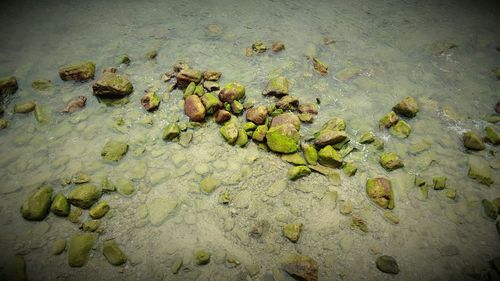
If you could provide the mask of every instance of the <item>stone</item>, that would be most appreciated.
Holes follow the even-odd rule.
[[[360,137],[359,141],[361,144],[365,144],[372,143],[375,141],[375,136],[373,132],[366,132]]]
[[[50,209],[55,215],[65,217],[69,215],[70,211],[70,206],[65,196],[61,193],[57,193],[52,202]]]
[[[230,106],[231,112],[237,115],[241,114],[242,113],[244,109],[243,104],[236,100],[232,102],[231,101]]]
[[[179,126],[177,123],[173,123],[166,126],[162,134],[162,139],[166,141],[170,141],[178,137],[181,131]]]
[[[288,179],[293,181],[305,176],[309,175],[311,172],[311,170],[306,166],[295,166],[288,169],[287,175]]]
[[[327,145],[318,152],[318,162],[322,165],[329,167],[336,168],[338,168],[342,166],[342,158],[338,152],[330,145]]]
[[[221,124],[231,119],[231,113],[226,110],[222,109],[217,111],[216,112],[214,116],[214,120],[215,118],[216,123]]]
[[[322,148],[328,145],[333,145],[339,143],[340,143],[347,139],[347,135],[345,131],[341,131],[326,129],[322,129],[318,134],[314,142],[315,146],[319,148]]]
[[[446,188],[446,182],[447,178],[445,177],[434,177],[433,180],[433,186],[434,190],[442,190]]]
[[[0,118],[0,130],[3,129],[7,128],[8,124],[7,120],[6,120],[2,118]]]
[[[342,118],[338,117],[334,117],[329,120],[322,126],[321,131],[324,130],[341,131],[345,131],[346,127],[346,121]]]
[[[286,112],[278,115],[272,118],[271,124],[270,126],[271,128],[283,125],[284,124],[292,124],[298,132],[300,129],[301,123],[299,119],[294,113],[290,112]]]
[[[103,254],[109,263],[113,265],[118,266],[123,264],[127,262],[127,257],[123,251],[121,249],[114,239],[112,239],[104,241],[103,246]]]
[[[276,103],[276,108],[281,109],[284,111],[291,110],[296,110],[299,105],[299,101],[297,97],[289,95],[286,95],[279,99]]]
[[[189,131],[181,134],[179,138],[179,144],[183,146],[184,147],[188,147],[188,146],[191,142],[193,137],[193,133],[190,131]]]
[[[268,129],[267,125],[260,125],[258,126],[257,126],[252,135],[252,138],[254,141],[263,142],[265,139]]]
[[[419,108],[417,103],[415,99],[413,97],[407,96],[409,97],[406,97],[393,107],[393,111],[403,116],[410,118],[415,117],[418,112],[419,112]]]
[[[266,95],[278,97],[288,95],[289,91],[289,80],[285,77],[281,76],[273,78],[269,81],[264,91],[263,90],[263,95],[268,96]]]
[[[100,227],[101,223],[101,221],[97,219],[91,219],[93,220],[88,220],[83,223],[80,225],[80,229],[85,232],[94,232]]]
[[[2,265],[1,280],[10,281],[24,281],[28,280],[26,276],[26,265],[24,257],[20,255],[15,255],[14,257],[6,258],[4,263]]]
[[[88,256],[96,240],[96,236],[93,234],[76,234],[70,238],[68,249],[68,264],[72,267],[82,267],[87,262]]]
[[[200,84],[196,86],[194,91],[193,94],[199,96],[197,97],[202,97],[205,93],[204,89],[202,84]]]
[[[220,181],[212,176],[209,176],[205,178],[200,182],[200,188],[203,192],[207,193],[211,193],[220,185]]]
[[[267,46],[261,41],[258,41],[252,44],[252,50],[256,52],[257,53],[263,53],[267,50]]]
[[[276,53],[277,52],[279,52],[285,49],[285,47],[284,43],[280,41],[277,41],[272,43],[272,48],[271,46],[272,51]]]
[[[23,218],[27,220],[36,221],[40,221],[44,219],[48,215],[51,204],[52,195],[53,189],[48,186],[41,186],[36,189],[30,193],[23,203],[20,210]]]
[[[476,133],[472,132],[465,132],[463,135],[463,144],[466,148],[474,150],[484,150],[485,148],[484,142],[483,141]]]
[[[473,179],[479,182],[480,183],[488,186],[492,184],[493,182],[491,175],[491,170],[487,162],[477,157],[470,157],[469,160],[468,164],[469,164],[468,176]]]
[[[284,124],[279,126],[273,127],[268,130],[266,134],[267,145],[269,149],[275,152],[284,153],[293,153],[297,151],[299,147],[300,134],[294,125],[290,124]]]
[[[80,218],[83,212],[82,213],[82,209],[75,207],[74,208],[70,208],[70,212],[67,218],[68,218],[69,221],[76,224],[76,223],[80,223]]]
[[[399,216],[398,216],[393,212],[389,211],[385,211],[383,215],[385,219],[386,219],[393,224],[399,224],[400,220]]]
[[[410,135],[411,131],[411,128],[409,124],[403,120],[400,120],[392,127],[391,132],[393,135],[399,138],[406,138]]]
[[[251,122],[252,122],[257,125],[262,125],[266,122],[267,114],[268,116],[268,111],[266,107],[264,106],[257,106],[247,110],[246,115],[246,119]]]
[[[499,211],[499,210],[495,204],[494,204],[490,201],[486,199],[484,199],[480,202],[482,202],[483,209],[486,215],[490,218],[495,220],[497,218]]]
[[[227,122],[219,129],[220,133],[226,141],[228,143],[232,145],[236,143],[239,134],[239,130],[236,124],[236,122],[230,121],[231,122]]]
[[[59,239],[55,241],[54,241],[52,245],[51,251],[52,255],[60,255],[66,248],[66,240],[64,239]]]
[[[235,82],[230,82],[222,87],[218,95],[220,101],[224,102],[231,103],[236,100],[240,100],[244,98],[245,96],[245,88],[241,83]]]
[[[14,106],[14,112],[17,113],[27,113],[31,112],[35,109],[36,105],[35,103],[31,101],[27,101],[27,102],[16,103]]]
[[[13,76],[8,76],[6,77],[0,77],[0,101],[4,100],[5,97],[9,95],[13,94],[17,91],[18,87],[17,79]]]
[[[156,226],[160,226],[166,219],[176,208],[178,204],[177,202],[171,199],[158,197],[153,199],[147,206],[148,211],[149,215],[149,219],[152,225]]]
[[[383,140],[379,138],[375,138],[375,142],[374,140],[373,145],[376,148],[374,149],[380,150],[384,150],[384,142]]]
[[[205,118],[206,110],[200,98],[196,95],[191,95],[186,98],[184,105],[184,110],[185,114],[189,117],[190,121],[198,122],[202,122]]]
[[[92,86],[93,92],[95,96],[99,97],[116,98],[121,98],[130,94],[133,92],[133,86],[129,79],[124,76],[115,73],[105,72]]]
[[[104,146],[101,151],[101,155],[105,160],[112,161],[118,161],[124,157],[128,150],[128,144],[124,142],[115,140],[108,140]]]
[[[392,257],[390,256],[385,255],[378,257],[376,260],[376,267],[381,271],[385,273],[394,274],[398,274],[400,270],[396,260]]]
[[[99,219],[105,216],[110,209],[110,207],[106,200],[100,200],[99,202],[92,207],[89,211],[89,216],[93,218],[94,219]]]
[[[376,204],[381,207],[385,209],[394,209],[394,195],[391,184],[390,180],[383,178],[369,178],[366,183],[366,192],[369,198]]]
[[[281,264],[281,269],[291,275],[294,279],[306,281],[318,281],[318,264],[315,260],[308,256],[295,254],[292,254],[282,259]]]
[[[247,122],[243,124],[242,128],[245,132],[249,132],[253,133],[257,127],[257,125],[255,123],[251,122]],[[251,134],[250,135],[251,137]]]
[[[39,91],[49,91],[53,89],[53,85],[51,81],[52,80],[46,79],[36,79],[38,80],[34,80],[31,85],[32,87],[32,89]]]
[[[306,113],[314,115],[318,114],[318,107],[316,104],[310,103],[303,103],[298,106],[298,112],[304,114]]]
[[[210,115],[210,114],[214,114],[217,111],[223,107],[223,105],[217,97],[217,96],[214,95],[210,93],[205,93],[201,98],[201,100],[206,110],[206,113]]]
[[[350,177],[355,175],[357,171],[357,168],[355,164],[353,163],[344,163],[342,167],[344,174]]]
[[[121,195],[128,196],[132,195],[135,191],[135,188],[133,184],[130,180],[121,178],[117,181],[115,185],[116,185],[116,188],[117,192],[121,194]]]
[[[452,200],[456,200],[457,196],[457,193],[456,189],[448,188],[446,188],[445,193],[446,197],[447,197]]]
[[[316,165],[318,161],[318,155],[317,151],[314,146],[306,143],[302,143],[301,147],[303,151],[304,157],[308,164],[312,165]]]
[[[177,274],[181,268],[183,264],[183,259],[180,257],[178,257],[178,259],[177,257],[172,265],[171,270],[172,274]]]
[[[91,207],[102,195],[101,190],[94,185],[90,184],[83,184],[72,189],[68,194],[67,199],[71,204],[75,206],[83,209],[87,209]]]
[[[235,144],[241,147],[244,147],[248,142],[248,137],[244,129],[242,128],[241,127],[238,131],[238,136],[236,140]]]
[[[314,69],[320,73],[320,74],[324,76],[327,74],[328,74],[328,65],[323,62],[317,58],[315,57],[313,57],[312,60]]]
[[[104,176],[101,181],[101,190],[106,193],[107,193],[111,192],[116,191],[116,187],[112,181],[106,176]]]
[[[210,70],[203,72],[203,79],[207,81],[218,81],[220,78],[222,74],[221,72]]]
[[[152,60],[156,58],[158,54],[159,53],[155,50],[150,50],[152,51],[147,51],[149,52],[145,53],[144,57],[148,60]]]
[[[193,82],[196,84],[200,83],[202,78],[202,74],[200,71],[187,67],[183,67],[185,68],[180,69],[176,76],[178,86],[183,89],[184,88],[190,83]]]
[[[184,93],[183,95],[184,99],[191,95],[193,95],[196,88],[196,84],[194,82],[190,82],[186,88],[185,87]]]
[[[118,56],[117,56],[115,60],[117,64],[123,64],[128,65],[132,62],[131,61],[128,55],[126,54],[122,54]]]
[[[382,167],[388,171],[391,171],[404,167],[404,165],[400,158],[397,154],[390,152],[384,152],[380,154],[379,162]]]
[[[299,240],[301,232],[302,232],[303,224],[299,223],[295,224],[287,224],[283,226],[283,235],[287,238],[292,242],[295,243]]]
[[[84,62],[80,62],[63,66],[59,70],[59,74],[60,78],[64,81],[75,80],[73,81],[84,82],[94,78],[95,72],[95,67],[96,69],[95,63],[88,61]]]
[[[210,262],[211,254],[208,252],[204,250],[198,250],[194,252],[195,261],[196,265],[205,265],[209,263]]]
[[[158,109],[160,102],[160,98],[156,93],[155,91],[149,91],[140,99],[141,103],[144,109],[151,112],[152,111],[154,111]]]
[[[399,118],[393,110],[386,115],[382,117],[379,121],[379,127],[383,128],[381,127],[389,128],[396,124],[399,120]]]
[[[304,158],[301,153],[295,153],[291,154],[283,154],[281,157],[281,159],[285,161],[294,165],[306,165],[306,162]]]
[[[486,140],[490,143],[494,145],[496,145],[500,144],[500,133],[490,126],[487,126],[485,129],[486,136]]]
[[[73,176],[71,180],[73,183],[78,184],[86,183],[90,181],[90,176],[83,172],[79,172]]]
[[[203,84],[203,88],[208,92],[214,92],[220,90],[220,86],[219,83],[212,81],[204,81]]]

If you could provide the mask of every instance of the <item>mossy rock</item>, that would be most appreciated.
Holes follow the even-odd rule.
[[[92,234],[76,234],[70,238],[69,242],[68,253],[68,264],[72,267],[82,267],[87,261],[90,252],[96,240],[96,235]]]
[[[475,157],[470,157],[469,160],[469,165],[468,176],[473,179],[479,182],[480,183],[488,186],[492,184],[493,182],[491,175],[491,170],[488,164],[483,160],[479,158]]]
[[[123,264],[127,262],[127,257],[123,251],[121,249],[114,239],[104,241],[103,246],[103,254],[109,263],[113,265],[118,266]]]
[[[202,77],[202,72],[198,70],[190,68],[191,67],[184,67],[177,73],[176,77],[178,86],[183,89],[190,83],[193,82],[196,84],[200,84]]]
[[[312,165],[316,165],[318,162],[318,153],[315,147],[312,145],[304,143],[302,146],[301,145],[303,151],[304,157],[308,164]]]
[[[285,161],[294,165],[306,165],[306,161],[302,155],[300,154],[302,153],[294,153],[292,154],[285,154],[281,156],[281,159]]]
[[[120,54],[122,55],[117,56],[115,60],[117,64],[122,64],[129,65],[131,62],[131,60],[127,54]]]
[[[263,106],[255,106],[257,107],[250,108],[246,113],[246,118],[247,120],[252,122],[257,125],[263,125],[266,121],[266,119],[268,115],[268,111],[267,107]]]
[[[344,165],[342,167],[344,174],[350,177],[355,175],[357,171],[357,166],[353,163],[344,163]]]
[[[400,270],[398,265],[396,261],[393,257],[384,255],[379,257],[376,260],[376,267],[381,271],[385,273],[394,274],[398,274]]]
[[[225,124],[219,129],[220,133],[227,143],[231,144],[231,145],[235,144],[238,138],[239,132],[238,126],[237,125],[235,121],[230,121]]]
[[[496,145],[500,144],[500,133],[490,126],[489,126],[485,128],[486,138],[487,141],[494,145]]]
[[[375,203],[381,207],[385,209],[393,209],[395,205],[394,202],[394,194],[392,188],[391,181],[387,179],[383,178],[369,178],[366,183],[366,192],[369,198]]]
[[[190,95],[185,99],[184,106],[184,110],[185,114],[189,117],[190,121],[195,122],[200,122],[204,121],[206,114],[206,110],[203,104],[201,99],[196,95]]]
[[[311,172],[311,170],[306,166],[300,165],[302,166],[294,166],[288,169],[287,175],[288,179],[294,181],[302,177],[309,175]]]
[[[31,85],[32,87],[32,89],[39,91],[49,91],[53,89],[53,85],[51,81],[52,80],[46,79],[36,79],[38,80],[34,80]]]
[[[116,187],[112,181],[106,176],[104,176],[101,181],[101,187],[102,191],[106,193],[111,192],[112,192],[116,191]]]
[[[185,88],[183,96],[185,100],[188,96],[195,94],[194,93],[194,92],[196,88],[196,84],[194,82],[190,82],[186,88]]]
[[[99,202],[92,207],[89,211],[89,216],[93,218],[94,219],[99,219],[103,217],[107,214],[110,209],[110,207],[106,200],[100,200]]]
[[[157,110],[160,104],[161,100],[159,96],[157,95],[155,91],[148,91],[141,99],[141,104],[143,105],[144,109],[151,112]]]
[[[391,171],[404,167],[404,165],[400,158],[397,154],[390,152],[384,152],[380,155],[379,162],[382,167],[388,171]]]
[[[236,100],[230,104],[231,108],[231,112],[236,115],[240,115],[243,112],[244,108],[243,104]]]
[[[40,221],[44,219],[48,215],[51,204],[52,195],[53,189],[47,186],[41,186],[30,193],[23,203],[20,210],[22,215],[24,219],[34,221]]]
[[[75,80],[73,81],[84,82],[94,78],[96,66],[94,62],[88,61],[83,62],[79,62],[70,64],[64,66],[59,69],[59,74],[60,78],[64,81]]]
[[[273,127],[268,130],[266,134],[267,145],[269,149],[275,152],[282,153],[293,153],[297,151],[299,147],[300,134],[297,130],[294,125],[288,123],[279,126]]]
[[[393,107],[393,111],[403,116],[410,118],[415,117],[418,112],[419,112],[419,108],[418,105],[416,101],[413,97],[407,96],[409,97],[406,97],[401,101]]]
[[[195,257],[195,261],[196,265],[205,265],[209,263],[210,262],[211,254],[208,252],[204,250],[197,250],[194,255]]]
[[[313,57],[312,60],[314,69],[320,73],[320,74],[324,76],[328,74],[328,65],[322,61],[317,58],[318,57]]]
[[[211,93],[205,93],[201,98],[201,100],[206,110],[206,113],[209,114],[213,114],[222,107],[222,104],[218,98],[218,97]]]
[[[64,239],[57,239],[57,240],[53,242],[51,252],[54,255],[60,255],[66,248],[66,240]]]
[[[258,125],[252,135],[252,139],[255,141],[262,142],[264,141],[268,130],[268,126],[266,125]]]
[[[13,94],[17,91],[18,87],[17,79],[13,76],[8,76],[6,77],[1,77],[0,80],[0,102],[3,101],[6,96]]]
[[[251,132],[253,135],[253,131],[257,128],[257,125],[255,123],[251,122],[247,122],[243,124],[242,129],[246,132]]]
[[[83,223],[80,225],[80,229],[85,232],[94,232],[98,230],[101,224],[101,220],[97,219],[91,219],[93,220],[88,220]]]
[[[135,191],[135,189],[134,185],[130,180],[122,178],[117,181],[115,185],[118,193],[119,193],[124,196],[128,196],[132,195]]]
[[[178,137],[181,131],[179,126],[177,123],[173,123],[166,126],[162,134],[162,139],[166,141],[170,141]]]
[[[410,125],[406,122],[404,120],[400,120],[392,127],[391,132],[393,135],[399,138],[407,138],[410,134],[412,130]]]
[[[153,50],[146,52],[144,56],[146,60],[153,60],[158,56],[158,52],[156,50]]]
[[[51,205],[50,209],[55,215],[65,217],[69,215],[70,211],[70,205],[67,200],[65,196],[61,193],[58,193],[54,198]]]
[[[391,127],[399,121],[399,117],[397,115],[393,110],[386,115],[382,117],[379,121],[379,127],[391,128],[389,127]]]
[[[329,120],[322,126],[321,130],[343,131],[345,131],[345,130],[347,126],[345,119],[338,117],[334,117]]]
[[[433,180],[433,184],[434,190],[442,190],[446,188],[446,184],[447,178],[445,177],[434,177]]]
[[[238,136],[235,143],[237,143],[235,144],[241,147],[244,147],[248,142],[248,137],[244,129],[240,128],[242,129],[239,129]]]
[[[223,102],[231,103],[236,100],[240,100],[244,98],[245,96],[245,92],[246,92],[245,88],[241,83],[235,82],[230,82],[222,87],[218,95],[220,101]]]
[[[286,112],[278,115],[272,118],[272,121],[270,126],[271,128],[279,126],[286,124],[290,124],[294,126],[298,132],[298,129],[299,131],[301,126],[301,122],[300,120],[294,113],[290,112]]]
[[[264,91],[263,90],[263,95],[267,95],[279,97],[283,96],[288,95],[289,91],[289,82],[287,78],[282,76],[281,76],[273,78],[269,81]]]
[[[105,160],[114,161],[118,161],[124,157],[128,150],[128,144],[121,141],[113,140],[109,140],[104,146],[101,151],[101,155]]]
[[[318,152],[318,162],[322,165],[334,168],[338,168],[342,166],[342,158],[340,154],[330,145],[327,145]]]
[[[375,140],[375,135],[374,133],[370,131],[363,134],[360,138],[359,142],[362,144],[366,144],[373,143]]]
[[[106,72],[92,85],[93,91],[95,96],[100,97],[117,98],[121,98],[132,93],[133,91],[133,86],[129,79],[124,76],[114,73],[110,72]]]
[[[340,131],[328,129],[322,129],[318,134],[314,142],[315,145],[319,148],[320,148],[324,147],[328,145],[332,145],[340,143],[347,139],[347,135],[345,131]]]
[[[295,243],[299,240],[301,232],[302,232],[303,224],[299,223],[294,223],[290,224],[287,224],[283,226],[283,235],[287,238],[292,242]]]
[[[101,197],[102,193],[100,189],[94,185],[90,184],[84,184],[78,186],[74,188],[69,192],[67,196],[67,200],[73,205],[80,208],[85,209],[89,208]]]
[[[476,133],[472,132],[468,131],[470,132],[465,132],[463,135],[463,143],[466,148],[474,150],[484,150],[485,148],[484,142],[483,141]]]
[[[26,101],[28,102],[23,102],[15,104],[14,107],[14,112],[17,113],[28,113],[34,111],[37,104],[31,101]]]

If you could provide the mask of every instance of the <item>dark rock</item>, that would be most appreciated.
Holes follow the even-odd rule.
[[[81,62],[64,66],[59,69],[59,73],[60,77],[63,81],[67,81],[72,80],[80,82],[84,82],[88,80],[93,79],[95,74],[95,67],[96,69],[95,63],[88,61],[86,62]]]
[[[133,90],[133,86],[131,82],[125,77],[114,73],[106,72],[92,85],[93,91],[95,96],[101,97],[116,98],[120,98],[125,96],[131,94]]]
[[[177,85],[182,89],[186,87],[189,83],[193,82],[196,84],[200,83],[202,78],[202,73],[199,71],[194,69],[183,67],[185,68],[180,69],[176,76],[177,81]]]
[[[196,95],[191,95],[186,98],[184,105],[184,110],[185,114],[189,117],[190,121],[198,122],[202,122],[205,118],[206,110],[200,98]]]
[[[65,107],[62,112],[68,113],[72,113],[81,108],[85,107],[87,98],[84,96],[78,96],[70,101]]]
[[[0,80],[0,101],[2,101],[5,97],[5,96],[13,94],[17,91],[18,87],[17,79],[13,76],[9,76],[7,77],[1,77]]]
[[[221,124],[231,119],[231,113],[223,109],[216,111],[215,116],[214,114],[215,121],[219,124]]]
[[[385,255],[381,256],[376,259],[376,267],[381,271],[385,273],[394,274],[398,274],[400,270],[398,265],[396,261],[393,257]]]
[[[268,112],[267,108],[264,106],[259,106],[249,109],[246,113],[246,119],[258,125],[261,125],[265,123],[267,118]]]
[[[157,109],[158,109],[160,103],[160,99],[156,93],[155,91],[149,91],[140,99],[141,103],[145,110],[150,111],[154,111]]]
[[[282,260],[281,264],[281,268],[293,277],[298,280],[309,281],[318,281],[318,263],[310,257],[294,254],[291,255],[286,257]]]

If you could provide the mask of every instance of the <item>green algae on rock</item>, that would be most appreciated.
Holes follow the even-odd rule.
[[[268,83],[262,94],[266,96],[268,95],[270,96],[281,97],[289,94],[289,82],[287,78],[282,76],[278,77],[272,78]]]
[[[194,90],[193,94],[199,96],[197,97],[202,97],[205,93],[203,86],[203,85],[200,84],[196,86]]]
[[[468,163],[469,165],[468,176],[473,179],[479,182],[480,183],[488,186],[492,184],[493,182],[491,175],[491,170],[487,162],[477,157],[471,156],[469,159]]]
[[[262,41],[258,41],[252,44],[252,50],[256,52],[257,53],[264,53],[268,48]]]
[[[360,137],[359,142],[362,144],[366,144],[373,143],[375,141],[375,137],[374,133],[370,131],[365,133]]]
[[[334,117],[330,119],[322,126],[321,131],[324,130],[341,131],[345,131],[345,130],[347,126],[346,121],[342,118],[338,117]]]
[[[97,219],[90,219],[92,220],[88,220],[82,223],[79,228],[83,231],[86,232],[94,232],[98,230],[101,224],[101,220]]]
[[[294,125],[287,123],[282,125],[270,128],[267,132],[266,135],[267,144],[270,150],[281,153],[292,153],[296,152],[299,148],[300,133],[297,130]]]
[[[115,62],[118,64],[122,64],[129,65],[131,62],[131,60],[127,54],[122,54],[120,55],[119,55],[115,58]]]
[[[463,143],[466,148],[474,150],[484,150],[485,148],[484,142],[483,141],[476,133],[469,131],[470,132],[465,132],[463,135]]]
[[[189,117],[190,121],[196,122],[200,122],[204,121],[206,112],[206,110],[200,98],[196,95],[190,95],[185,99],[184,106],[184,110],[185,114]]]
[[[78,186],[74,188],[69,192],[67,196],[67,200],[73,205],[80,208],[85,209],[89,208],[100,198],[102,194],[100,189],[94,185],[90,184],[84,184]]]
[[[71,209],[70,207],[70,212],[67,218],[71,223],[75,223],[76,224],[81,222],[80,218],[83,213],[82,209],[81,209],[77,207],[72,207]]]
[[[324,147],[328,145],[332,145],[343,142],[346,138],[347,140],[347,135],[345,131],[341,131],[326,129],[322,129],[318,134],[314,142],[315,146],[319,148],[320,148]]]
[[[283,125],[284,124],[292,124],[298,132],[300,129],[301,123],[298,117],[294,113],[290,112],[286,112],[278,115],[272,118],[271,124],[270,126],[271,128]]]
[[[357,171],[357,166],[353,163],[344,163],[342,167],[344,174],[350,177],[355,175]]]
[[[419,108],[417,103],[415,99],[413,97],[407,96],[409,97],[406,97],[393,107],[393,111],[399,114],[409,118],[415,117],[418,112],[419,112]]]
[[[133,86],[131,82],[124,76],[115,73],[109,72],[105,72],[92,86],[93,91],[94,95],[98,97],[117,98],[121,98],[132,93],[133,91]]]
[[[223,105],[222,104],[218,97],[211,93],[205,93],[201,98],[202,103],[204,106],[206,110],[206,113],[210,115],[210,114],[214,114],[217,110],[221,109]]]
[[[481,201],[485,214],[490,218],[495,220],[497,218],[499,211],[498,207],[490,201],[486,199],[484,199]]]
[[[486,136],[486,140],[490,143],[494,145],[496,145],[500,144],[500,133],[490,126],[487,126],[485,129]]]
[[[366,183],[366,192],[369,198],[375,203],[381,207],[385,209],[393,209],[395,204],[394,203],[394,195],[391,184],[390,180],[383,178],[369,178]]]
[[[158,95],[157,95],[155,91],[149,91],[140,99],[141,103],[145,110],[150,111],[154,111],[158,109],[160,103],[160,99]]]
[[[57,240],[53,242],[51,250],[51,254],[54,255],[58,255],[62,253],[66,248],[66,240],[64,239],[57,239]]]
[[[20,210],[22,215],[24,219],[34,221],[40,221],[44,219],[48,215],[51,204],[52,195],[53,189],[47,186],[41,186],[36,189],[30,193],[23,203]]]
[[[410,135],[411,131],[411,127],[408,123],[403,120],[399,120],[391,129],[391,133],[397,137],[400,138],[406,138]]]
[[[158,51],[154,50],[153,50],[146,52],[144,56],[146,60],[154,60],[158,55]]]
[[[322,165],[334,168],[338,168],[342,166],[342,158],[340,154],[330,145],[327,145],[318,152],[318,162]]]
[[[179,126],[177,123],[173,123],[166,126],[162,134],[162,139],[166,141],[170,141],[178,137],[181,131]]]
[[[236,100],[240,100],[244,98],[245,96],[245,88],[241,83],[235,82],[230,82],[222,87],[218,95],[220,101],[223,102],[231,103]]]
[[[446,184],[447,178],[445,177],[434,177],[433,180],[433,186],[434,190],[442,190],[446,188]]]
[[[189,83],[193,82],[196,84],[200,83],[202,78],[202,72],[198,70],[187,67],[183,67],[176,75],[177,83],[180,88],[185,88]]]
[[[381,271],[385,273],[394,274],[398,274],[400,270],[396,260],[392,257],[390,256],[385,255],[378,257],[376,260],[376,267]]]
[[[276,108],[280,109],[284,111],[292,110],[296,110],[299,105],[299,100],[297,97],[289,95],[286,95],[279,99],[276,103]]]
[[[28,101],[24,102],[18,103],[14,105],[14,112],[17,113],[28,113],[33,111],[34,110],[35,110],[36,105],[34,102],[30,101]]]
[[[96,240],[96,235],[92,234],[76,234],[71,237],[69,241],[68,252],[68,264],[72,267],[82,267],[87,261],[90,252]]]
[[[391,171],[404,167],[404,165],[400,158],[397,154],[390,152],[384,152],[380,154],[379,162],[384,169],[388,170],[386,171]]]
[[[261,125],[257,126],[252,135],[252,139],[255,141],[259,142],[263,142],[265,140],[267,132],[268,132],[268,126],[266,125]]]
[[[399,118],[393,110],[386,115],[382,117],[379,121],[379,127],[383,128],[381,127],[389,128],[396,124],[399,120]]]
[[[236,143],[237,139],[238,139],[239,131],[238,127],[235,121],[230,121],[225,124],[219,129],[220,133],[226,141],[228,143],[232,145]]]
[[[123,251],[121,249],[114,239],[110,239],[103,242],[103,254],[109,263],[113,265],[118,266],[123,264],[127,262],[127,257]]]
[[[230,109],[232,113],[236,115],[240,115],[243,111],[244,109],[243,104],[236,100],[230,103]]]
[[[208,70],[203,73],[203,79],[207,81],[218,81],[222,75],[222,72],[210,70]]]
[[[420,176],[416,175],[415,178],[414,182],[415,186],[416,186],[420,187],[425,185],[426,182],[425,179]]]
[[[59,70],[59,74],[60,78],[64,81],[75,80],[73,81],[84,82],[94,78],[95,72],[96,67],[94,62],[89,61],[84,62],[79,62],[63,66]]]
[[[2,101],[5,97],[6,96],[13,94],[17,91],[18,87],[17,79],[13,76],[8,76],[6,77],[0,77],[0,101]]]
[[[128,144],[121,141],[113,140],[108,140],[104,146],[101,151],[101,155],[105,160],[114,161],[118,161],[124,157],[128,150]]]
[[[70,211],[70,206],[65,196],[61,193],[57,193],[52,202],[50,209],[55,215],[65,217],[69,215]]]
[[[291,242],[296,243],[299,239],[303,228],[303,224],[299,223],[293,223],[291,224],[287,224],[283,226],[283,235],[291,241]]]
[[[244,129],[242,128],[241,127],[238,131],[238,136],[235,142],[235,144],[241,147],[244,147],[248,142],[248,137]]]
[[[314,146],[306,143],[302,143],[301,147],[303,151],[304,157],[308,164],[312,165],[316,165],[318,161],[318,155],[317,151]]]
[[[93,218],[94,219],[99,219],[106,215],[110,209],[110,207],[106,200],[100,200],[98,203],[93,206],[92,207],[89,211],[89,216]]]
[[[295,254],[290,255],[285,257],[281,261],[281,269],[291,275],[294,279],[308,281],[318,281],[318,264],[315,260],[308,256]]]
[[[311,171],[307,166],[303,165],[298,165],[300,166],[294,166],[288,169],[287,175],[288,179],[294,181],[302,177],[309,175],[311,172]]]
[[[124,196],[129,196],[131,195],[135,192],[135,188],[133,184],[130,180],[123,178],[117,181],[115,185],[116,187],[117,192]]]
[[[32,87],[32,89],[39,91],[49,91],[53,89],[53,85],[51,81],[52,80],[46,79],[36,79],[38,80],[34,80],[31,85]]]
[[[196,265],[205,265],[209,263],[210,261],[211,254],[208,252],[204,250],[197,250],[196,252],[195,250],[194,256]]]
[[[7,128],[8,126],[8,121],[3,118],[0,118],[0,130],[3,129]]]

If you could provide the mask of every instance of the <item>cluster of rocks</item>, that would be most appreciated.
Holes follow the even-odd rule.
[[[486,126],[484,130],[485,135],[482,137],[478,133],[471,131],[465,132],[463,135],[463,144],[465,148],[476,151],[484,150],[486,148],[485,141],[493,145],[496,145],[500,144],[500,134],[494,127],[490,126]]]
[[[379,121],[379,128],[391,128],[391,133],[395,136],[399,138],[407,138],[410,134],[412,129],[410,125],[404,120],[400,119],[400,116],[403,116],[407,118],[414,118],[419,111],[418,105],[416,101],[413,97],[406,97],[394,106],[392,111],[382,117]]]
[[[254,43],[253,43],[251,47],[245,49],[245,54],[248,58],[249,57],[253,56],[254,53],[259,54],[264,53],[270,48],[262,41],[258,41]],[[285,49],[285,46],[283,42],[279,41],[276,41],[272,43],[271,50],[275,53],[280,52]]]

